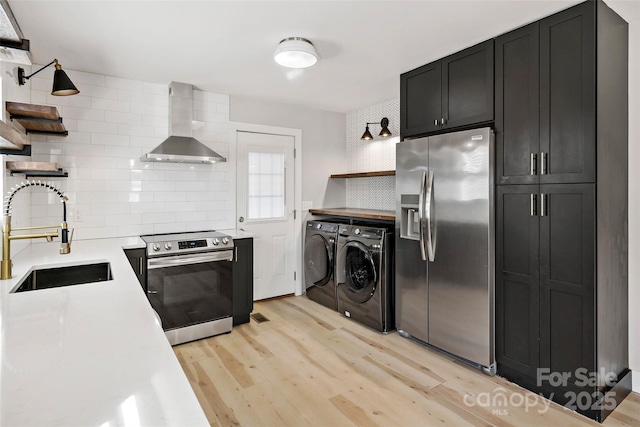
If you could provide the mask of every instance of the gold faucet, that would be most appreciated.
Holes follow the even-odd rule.
[[[2,230],[2,258],[0,266],[0,280],[10,279],[12,275],[12,265],[10,253],[10,241],[15,240],[39,238],[44,238],[49,242],[59,235],[57,228],[61,228],[62,240],[60,250],[60,254],[66,254],[70,253],[70,247],[73,236],[73,229],[70,240],[68,234],[68,226],[66,220],[66,205],[67,197],[59,190],[50,184],[34,180],[30,182],[22,183],[16,188],[11,191],[5,203]],[[60,225],[11,228],[11,209],[13,198],[18,191],[29,186],[42,186],[51,190],[60,196],[63,206],[63,220]],[[54,227],[56,231],[42,233],[11,235],[12,231],[52,229]]]

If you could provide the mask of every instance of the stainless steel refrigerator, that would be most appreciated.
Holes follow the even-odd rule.
[[[489,127],[403,141],[396,145],[396,282],[396,327],[403,336],[411,337],[463,359],[479,367],[487,374],[495,374],[494,336],[494,169],[493,132]]]

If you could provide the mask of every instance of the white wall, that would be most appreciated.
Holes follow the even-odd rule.
[[[346,114],[347,173],[389,170],[395,170],[395,146],[400,138],[400,116],[399,97],[391,100],[364,107]],[[346,179],[346,206],[354,208],[390,210],[395,210],[395,176],[356,178]],[[381,129],[380,122],[383,117],[389,118],[389,127],[392,137],[384,138],[378,136]],[[366,123],[378,123],[369,126],[370,132],[374,136],[374,140],[365,141],[360,139],[365,130]]]
[[[314,208],[345,207],[345,183],[341,180],[329,180],[329,175],[336,173],[344,173],[347,169],[344,137],[345,133],[345,114],[299,107],[290,105],[273,103],[236,96],[230,96],[230,121],[302,129],[302,201],[311,201]]]
[[[229,172],[230,164],[200,165],[145,163],[138,161],[141,155],[156,147],[168,136],[168,86],[70,70],[65,70],[81,94],[67,97],[50,96],[53,71],[51,67],[31,79],[29,85],[18,89],[31,95],[27,102],[57,106],[69,133],[67,137],[32,135],[33,161],[53,161],[68,170],[70,177],[50,179],[64,191],[68,198],[69,226],[75,228],[75,239],[82,239],[137,235],[151,233],[229,228],[234,226],[230,208],[230,186],[234,185]],[[194,136],[224,156],[228,155],[228,119],[229,105],[228,96],[195,90],[194,95],[194,120],[205,121],[205,127],[194,132]],[[55,224],[61,221],[60,205],[53,193],[42,190],[31,190],[32,225]]]

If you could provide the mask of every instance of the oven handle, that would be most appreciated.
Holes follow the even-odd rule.
[[[152,258],[148,260],[148,269],[153,269],[178,266],[183,265],[211,262],[224,261],[233,261],[233,250],[228,250],[226,251],[221,251],[203,254],[188,256],[183,255],[157,258]]]

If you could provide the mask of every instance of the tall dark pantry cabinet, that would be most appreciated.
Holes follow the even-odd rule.
[[[496,352],[498,374],[599,421],[603,420],[631,389],[631,376],[628,367],[628,234],[627,230],[628,154],[628,24],[601,1],[588,1],[497,38],[495,42],[495,110],[497,171],[496,212]]]

